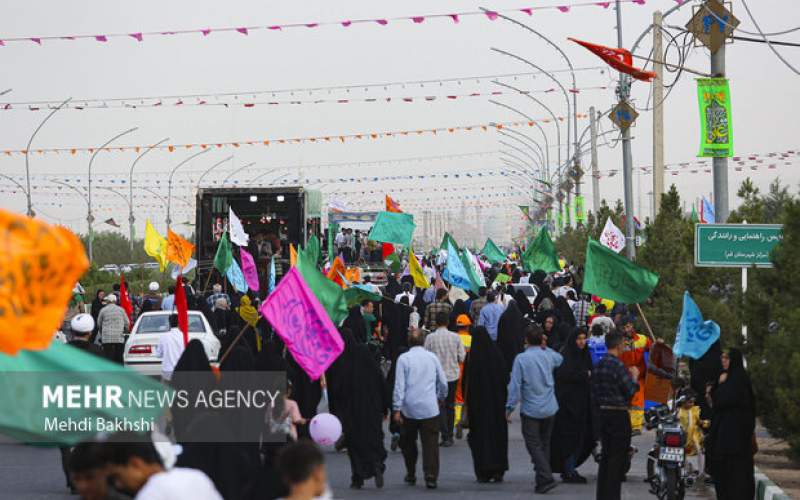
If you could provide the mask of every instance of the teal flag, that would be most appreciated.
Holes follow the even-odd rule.
[[[135,394],[151,391],[166,394],[172,391],[152,379],[98,356],[59,342],[54,342],[49,348],[39,351],[21,351],[15,356],[0,353],[0,433],[24,442],[69,445],[94,437],[101,422],[133,423],[138,422],[156,422],[163,411],[160,404],[144,405],[126,397],[131,391]],[[81,404],[89,401],[82,398],[84,391],[70,405],[67,385],[91,388],[99,387],[105,398],[108,389],[120,391],[119,406],[95,399],[95,404]],[[87,423],[88,427],[54,428],[53,422]],[[60,406],[56,400],[60,390],[63,400]]]
[[[338,326],[348,314],[347,306],[343,291],[337,284],[322,274],[318,269],[316,264],[319,257],[319,247],[317,238],[311,237],[308,248],[299,250],[296,265],[304,280],[326,311],[334,324]],[[317,241],[316,247],[312,244],[312,239]]]
[[[381,211],[378,214],[377,218],[368,237],[370,240],[388,243],[393,243],[400,244],[406,247],[410,246],[415,228],[415,226],[412,214]]]
[[[465,265],[458,251],[454,248],[452,244],[448,243],[447,251],[448,255],[446,266],[442,276],[443,279],[451,284],[464,290],[472,290],[474,285],[468,271],[471,267]]]
[[[521,258],[523,265],[527,271],[532,272],[538,270],[542,270],[548,273],[559,271],[561,268],[554,244],[550,237],[546,226],[542,226],[538,234],[534,240],[530,242],[526,250],[523,254]]]
[[[637,304],[643,302],[651,295],[659,280],[658,275],[631,262],[607,247],[590,238],[587,244],[583,291],[604,298],[627,304]]]
[[[490,262],[494,264],[498,263],[502,263],[506,261],[506,256],[504,252],[500,249],[496,245],[490,238],[487,238],[486,242],[481,252]]]
[[[720,337],[720,327],[716,322],[709,320],[704,320],[700,309],[690,296],[689,292],[685,290],[683,301],[683,309],[673,350],[676,357],[686,356],[696,360],[702,357],[708,350]]]

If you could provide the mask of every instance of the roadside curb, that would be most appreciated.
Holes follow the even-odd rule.
[[[785,492],[764,474],[760,472],[757,467],[755,470],[756,494],[756,500],[790,500],[791,497],[784,493]]]

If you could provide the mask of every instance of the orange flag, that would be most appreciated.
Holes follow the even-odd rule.
[[[387,194],[385,197],[385,201],[386,211],[391,212],[398,213],[402,213],[399,204],[394,200]]]
[[[73,293],[77,281],[89,266],[83,245],[76,235],[65,228],[51,225],[22,215],[0,210],[0,276],[2,280],[0,287],[0,352],[15,355],[20,349],[39,350],[49,347],[55,331],[59,328]]]
[[[327,274],[327,278],[337,283],[340,287],[344,288],[344,283],[341,276],[347,272],[346,267],[342,258],[337,256],[334,260]]]
[[[352,268],[347,268],[345,272],[343,273],[346,279],[351,283],[359,283],[361,280],[361,269],[358,267],[350,267]]]
[[[179,235],[173,232],[168,227],[167,232],[167,260],[176,264],[181,267],[185,267],[188,263],[192,255],[194,249],[194,245]]]
[[[290,267],[294,267],[296,265],[297,257],[297,252],[294,246],[290,243],[289,247],[290,257]]]

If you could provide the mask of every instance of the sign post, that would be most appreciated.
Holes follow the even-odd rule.
[[[745,268],[753,266],[767,268],[771,267],[770,254],[772,249],[783,240],[782,225],[778,224],[696,224],[695,229],[695,267],[736,267]]]

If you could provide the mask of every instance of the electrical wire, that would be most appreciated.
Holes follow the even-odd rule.
[[[767,44],[772,51],[786,66],[792,70],[795,74],[800,75],[800,71],[787,61],[773,46],[771,42],[763,32],[752,14],[747,4],[746,0],[741,0],[744,7],[747,13],[754,25],[758,31],[758,33]]]

